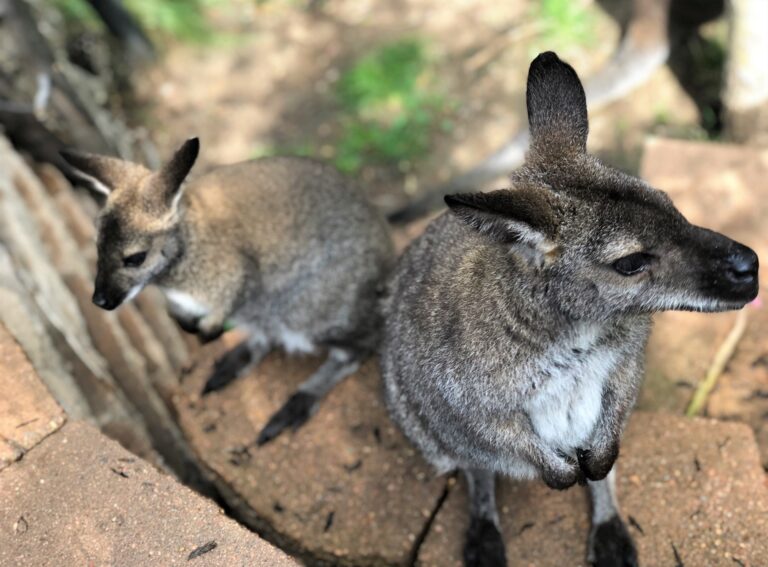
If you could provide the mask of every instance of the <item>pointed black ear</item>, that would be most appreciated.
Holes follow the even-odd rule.
[[[550,201],[544,194],[544,190],[528,187],[516,189],[506,189],[483,193],[449,195],[445,197],[445,201],[451,211],[460,219],[474,229],[496,241],[523,245],[529,248],[545,250],[552,247],[551,242],[557,233],[557,224]]]
[[[137,166],[129,162],[116,158],[72,150],[60,150],[60,154],[65,161],[74,168],[76,174],[84,180],[95,191],[108,195],[116,186],[122,180]]]
[[[571,66],[559,59],[555,52],[546,52],[537,56],[530,65],[528,77],[526,98],[531,137],[531,147],[543,155],[557,155],[586,152],[586,146],[588,131],[588,119],[585,93],[578,75]]]
[[[175,153],[168,163],[162,168],[158,174],[168,204],[174,201],[177,196],[182,183],[189,173],[193,166],[197,158],[200,146],[199,139],[196,137],[187,140]]]

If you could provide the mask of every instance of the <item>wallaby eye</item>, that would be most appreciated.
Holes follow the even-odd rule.
[[[612,264],[613,268],[619,273],[626,276],[634,275],[645,271],[651,263],[653,256],[650,254],[640,252],[634,253],[617,260]]]
[[[141,266],[145,260],[147,255],[147,251],[139,252],[138,253],[132,254],[123,258],[123,263],[125,267],[133,268]]]

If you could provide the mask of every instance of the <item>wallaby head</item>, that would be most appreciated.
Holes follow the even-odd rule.
[[[448,207],[466,223],[489,239],[506,244],[514,257],[526,264],[533,281],[547,287],[548,293],[559,309],[575,319],[603,320],[622,313],[646,313],[670,309],[704,311],[717,311],[740,308],[756,297],[758,290],[758,258],[749,248],[718,233],[690,224],[663,193],[640,180],[606,166],[586,152],[588,124],[585,94],[576,72],[552,52],[540,54],[531,64],[526,88],[531,144],[525,165],[512,175],[513,188],[484,193],[446,196]]]
[[[140,165],[115,158],[78,152],[64,151],[62,155],[90,184],[94,189],[106,195],[106,202],[98,218],[98,259],[93,302],[100,307],[111,310],[135,296],[141,289],[166,270],[181,254],[179,202],[183,191],[182,184],[194,164],[199,151],[199,140],[194,138],[186,141],[159,171],[153,172]]]

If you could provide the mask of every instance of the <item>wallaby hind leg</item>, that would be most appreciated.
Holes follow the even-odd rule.
[[[467,567],[507,567],[506,556],[504,543],[500,531],[495,499],[495,475],[490,471],[478,469],[463,469],[468,484],[470,503],[470,525],[466,535],[466,540],[464,550],[464,562]]]
[[[615,492],[615,467],[604,480],[588,482],[592,506],[592,525],[589,538],[588,549],[588,562],[597,567],[637,567],[638,563],[636,549],[626,526],[619,515]]]
[[[318,370],[307,379],[288,400],[270,419],[259,435],[257,445],[263,445],[272,440],[289,427],[296,430],[308,420],[318,408],[320,400],[338,383],[358,369],[362,361],[363,356],[358,352],[351,349],[335,347],[330,349],[328,357]]]
[[[254,335],[241,342],[216,360],[213,371],[203,388],[202,395],[221,389],[238,377],[244,374],[251,368],[256,367],[271,349],[269,344],[262,335]]]

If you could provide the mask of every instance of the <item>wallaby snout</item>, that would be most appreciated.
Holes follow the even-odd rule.
[[[757,297],[759,287],[758,276],[759,261],[755,252],[750,248],[719,233],[695,226],[695,236],[688,246],[699,253],[691,253],[691,260],[696,267],[694,272],[683,278],[682,285],[692,289],[698,289],[701,296],[710,301],[709,306],[701,306],[702,311],[717,311],[740,308]],[[679,268],[684,271],[684,267]]]
[[[97,277],[92,298],[92,302],[97,306],[103,309],[111,311],[115,309],[125,302],[131,294],[132,288],[123,289],[105,282],[105,278]]]
[[[96,288],[94,291],[92,298],[92,302],[97,306],[103,309],[108,310],[112,310],[119,304],[109,300],[106,294],[100,289]]]
[[[733,249],[726,260],[725,276],[735,286],[748,286],[757,292],[759,262],[756,253],[750,248],[734,241]],[[750,296],[750,300],[754,298]]]

